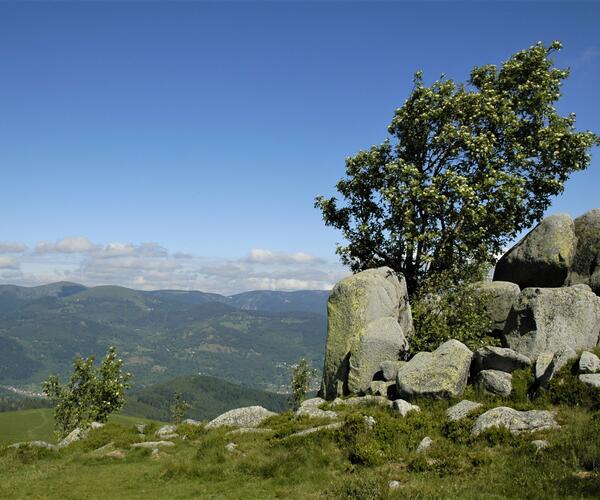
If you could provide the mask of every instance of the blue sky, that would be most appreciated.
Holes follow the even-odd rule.
[[[572,67],[558,111],[578,113],[578,128],[599,131],[600,36],[597,27],[600,11],[599,3],[555,2],[248,2],[132,2],[8,2],[0,3],[0,162],[3,178],[0,187],[0,282],[32,285],[64,278],[91,284],[114,283],[141,288],[193,288],[228,293],[257,288],[326,288],[345,273],[333,251],[341,235],[324,226],[312,203],[316,194],[333,194],[335,182],[343,175],[345,157],[383,140],[394,109],[409,95],[413,71],[422,69],[428,82],[443,74],[463,81],[473,65],[499,62],[538,41],[562,40],[565,49],[557,56],[557,65]],[[600,162],[597,149],[590,169],[571,178],[563,194],[548,212],[565,211],[575,216],[600,205]]]

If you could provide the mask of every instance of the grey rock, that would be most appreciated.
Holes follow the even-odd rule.
[[[568,214],[555,214],[543,220],[518,243],[502,256],[496,265],[494,275],[494,281],[506,281],[518,284],[521,288],[534,287],[561,287],[565,281],[574,258],[577,240],[574,222]]]
[[[256,428],[248,427],[250,428],[241,427],[228,432],[227,435],[246,434],[268,434],[273,432],[273,430],[268,428]]]
[[[342,422],[336,422],[334,423],[316,427],[309,428],[292,434],[284,438],[287,439],[304,436],[318,432],[328,430],[333,430],[338,429],[342,426]]]
[[[155,435],[163,440],[169,440],[177,438],[178,434],[176,433],[177,427],[176,425],[166,425],[161,427],[156,431]]]
[[[446,398],[459,396],[465,389],[473,354],[465,345],[456,340],[450,340],[444,343],[431,353],[427,352],[419,352],[414,357],[398,370],[396,387],[397,393],[400,398],[409,400],[418,397]]]
[[[358,348],[353,350],[349,358],[349,369],[347,383],[349,394],[362,394],[366,393],[374,376],[380,369],[381,362],[395,355],[408,350],[408,343],[396,317],[384,317],[372,321],[366,325],[364,333],[358,341]]]
[[[138,433],[143,435],[144,434],[147,427],[147,424],[136,424],[135,427],[137,429]]]
[[[402,485],[400,481],[397,480],[393,480],[388,483],[389,490],[395,490],[399,489]]]
[[[579,361],[578,368],[579,373],[587,374],[595,373],[600,371],[600,358],[594,354],[588,351],[584,351],[581,356]]]
[[[398,399],[393,401],[392,408],[398,412],[401,416],[405,417],[410,411],[420,412],[420,408],[418,405],[414,405],[402,399]]]
[[[577,244],[573,261],[567,281],[567,284],[576,284],[581,283],[589,285],[596,295],[600,295],[600,209],[596,208],[575,219],[574,223],[577,240]]]
[[[229,442],[225,447],[226,450],[230,452],[232,452],[236,451],[237,447],[237,444],[233,442]]]
[[[571,360],[577,358],[577,354],[571,347],[563,347],[553,354],[550,362],[542,373],[543,366],[546,362],[547,356],[545,352],[544,355],[543,364],[538,367],[536,362],[536,380],[541,387],[546,387],[550,381],[558,372],[561,369]],[[538,373],[542,374],[538,377],[537,377]]]
[[[90,425],[90,429],[94,430],[99,429],[105,426],[105,424],[104,423],[96,422],[92,422]]]
[[[447,409],[446,412],[448,419],[452,421],[456,421],[466,417],[469,414],[482,406],[481,403],[474,402],[467,400],[463,400]]]
[[[498,427],[504,427],[514,434],[519,434],[523,432],[532,432],[557,428],[561,427],[556,423],[553,412],[542,410],[518,411],[508,407],[498,407],[493,409],[489,410],[478,417],[472,429],[472,434],[476,436],[485,431],[491,428]]]
[[[370,431],[376,424],[376,420],[374,417],[366,415],[365,417],[364,415],[364,421],[366,426]]]
[[[579,380],[587,385],[592,386],[590,387],[600,388],[600,373],[596,373],[594,374],[583,374],[579,375]]]
[[[497,370],[483,370],[479,372],[477,379],[479,384],[481,384],[485,391],[499,396],[506,397],[510,396],[512,389],[512,374]]]
[[[69,433],[66,437],[57,444],[57,448],[62,448],[66,447],[75,442],[85,438],[90,430],[88,429],[75,428],[74,430]]]
[[[356,393],[359,389],[366,390],[370,381],[374,373],[367,373],[372,370],[378,371],[380,362],[390,359],[397,359],[401,350],[406,348],[408,338],[413,332],[412,318],[405,279],[388,267],[363,271],[338,282],[333,289],[328,300],[328,329],[323,374],[323,381],[320,395],[331,401],[336,397]],[[389,320],[368,328],[370,324],[384,318]],[[385,348],[376,345],[379,338],[384,342]],[[398,324],[399,328],[392,325],[391,318]],[[349,380],[351,365],[352,375]],[[363,339],[368,332],[367,338]]]
[[[491,346],[486,346],[479,349],[474,353],[473,364],[475,371],[486,370],[497,370],[510,373],[515,370],[525,368],[531,365],[531,360],[526,356],[511,349]]]
[[[386,360],[381,363],[380,368],[384,381],[395,381],[398,369],[406,363],[404,361],[400,361]]]
[[[277,413],[272,412],[260,406],[251,406],[231,410],[217,417],[209,422],[206,426],[207,429],[217,428],[222,426],[241,427],[256,427],[269,417],[277,415]]]
[[[365,396],[345,398],[347,399],[336,398],[331,404],[334,407],[342,406],[344,405],[353,406],[368,405],[373,404],[381,406],[391,406],[393,403],[386,398],[381,396],[365,395]]]
[[[520,293],[520,287],[515,283],[504,281],[481,281],[471,285],[477,292],[486,299],[486,313],[492,323],[492,327],[493,333],[499,334],[504,330],[505,324],[511,309],[517,298]]]
[[[541,352],[538,356],[535,365],[535,377],[537,382],[541,385],[543,380],[547,377],[547,373],[554,358],[554,352]]]
[[[15,443],[8,446],[8,448],[19,449],[23,447],[42,448],[56,451],[60,448],[56,445],[52,444],[39,440],[33,440],[35,441],[23,442]]]
[[[522,291],[510,314],[502,337],[506,346],[535,360],[541,352],[555,352],[561,348],[568,346],[575,350],[594,348],[598,342],[600,330],[600,297],[579,288],[565,287],[561,288],[528,288]]]
[[[534,440],[530,442],[532,443],[531,444],[536,450],[537,453],[541,450],[549,447],[549,442],[546,440]]]
[[[145,442],[135,443],[131,445],[132,448],[136,448],[155,449],[166,447],[171,447],[175,446],[175,443],[171,441],[164,441],[160,440],[162,441],[158,441],[150,442],[151,441]]]
[[[426,451],[430,448],[433,443],[432,439],[428,436],[424,437],[416,449],[416,453],[422,453]]]
[[[114,450],[115,448],[114,442],[110,442],[98,448],[93,451],[94,454],[99,455],[103,455]]]
[[[323,404],[327,402],[326,401],[325,399],[318,397],[314,397],[316,398],[311,398],[303,401],[301,402],[300,407],[318,407]]]
[[[294,414],[298,417],[307,416],[311,418],[323,418],[336,419],[338,416],[336,412],[329,410],[323,410],[315,406],[301,406]]]
[[[202,425],[202,423],[193,419],[189,418],[182,421],[183,424],[194,426],[198,426]]]
[[[395,381],[384,381],[376,380],[371,382],[369,387],[368,394],[373,395],[388,397],[389,390],[390,387],[395,385]]]

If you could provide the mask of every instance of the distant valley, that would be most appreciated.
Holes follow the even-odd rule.
[[[64,378],[70,373],[73,356],[103,355],[109,345],[116,345],[125,362],[125,368],[132,373],[136,389],[178,377],[200,374],[219,378],[258,389],[283,392],[288,389],[291,365],[301,357],[306,357],[316,369],[321,367],[326,331],[326,311],[327,291],[276,292],[272,291],[247,292],[229,297],[195,291],[166,290],[156,291],[140,291],[114,286],[87,287],[74,283],[63,282],[37,287],[22,287],[0,284],[0,384],[35,387],[52,372]]]

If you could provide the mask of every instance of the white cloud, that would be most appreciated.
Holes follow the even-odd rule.
[[[95,249],[97,247],[86,237],[78,236],[76,237],[67,237],[55,242],[41,242],[36,245],[34,253],[41,255],[46,254],[65,253],[63,254],[84,253],[89,252]]]
[[[263,249],[252,249],[246,257],[242,261],[251,263],[262,264],[308,264],[323,263],[323,260],[304,252],[289,253],[279,252]]]
[[[26,251],[27,247],[25,244],[16,242],[0,242],[0,254],[11,253],[22,253]]]
[[[16,258],[12,257],[0,256],[0,269],[7,269],[16,270],[20,268],[20,265]]]

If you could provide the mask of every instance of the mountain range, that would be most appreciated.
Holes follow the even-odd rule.
[[[290,367],[303,356],[316,368],[321,368],[326,331],[326,311],[327,291],[306,291],[294,292],[256,291],[230,296],[194,291],[171,290],[141,291],[115,286],[86,287],[75,283],[61,282],[35,287],[0,285],[0,383],[35,387],[52,372],[64,377],[70,373],[72,358],[77,355],[102,357],[109,345],[116,346],[137,388],[182,376],[197,374],[212,376],[259,389],[284,392],[289,388]]]

